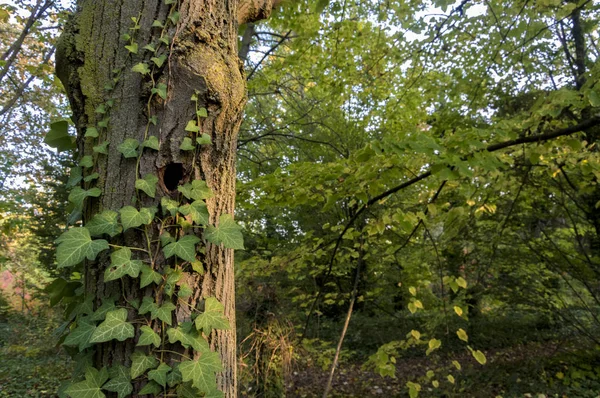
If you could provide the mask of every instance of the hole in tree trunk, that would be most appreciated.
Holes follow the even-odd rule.
[[[169,163],[165,168],[163,174],[163,181],[165,188],[169,191],[175,191],[177,188],[180,182],[183,178],[184,172],[182,163]]]

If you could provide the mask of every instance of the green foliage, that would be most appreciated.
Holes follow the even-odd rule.
[[[96,240],[92,240],[89,231],[83,227],[70,229],[62,234],[56,241],[58,244],[56,256],[59,268],[70,267],[78,264],[86,258],[89,260],[94,260],[98,253],[109,248],[107,241],[102,239]]]
[[[242,228],[237,224],[229,214],[224,214],[219,217],[219,224],[216,226],[208,226],[204,236],[207,241],[217,245],[223,244],[224,247],[234,249],[244,249],[243,238],[241,231]]]
[[[100,343],[109,341],[113,339],[120,341],[125,341],[126,339],[134,337],[135,331],[134,326],[127,322],[127,310],[122,308],[117,310],[111,311],[106,314],[106,318],[94,331],[90,339],[90,343]]]

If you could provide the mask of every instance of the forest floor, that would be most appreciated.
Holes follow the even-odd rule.
[[[575,344],[568,344],[564,342],[545,342],[521,345],[500,349],[487,350],[485,354],[488,360],[487,365],[481,365],[475,361],[468,351],[442,360],[434,366],[431,359],[426,357],[414,358],[398,358],[396,365],[396,378],[382,377],[376,373],[366,370],[360,364],[346,364],[338,368],[334,377],[330,397],[408,397],[407,381],[418,382],[423,387],[419,397],[533,397],[537,398],[554,397],[568,398],[591,397],[600,397],[600,368],[593,369],[591,365],[572,366],[565,359],[573,355],[578,349]],[[317,367],[294,370],[288,381],[286,397],[320,397],[327,380],[329,372]],[[461,363],[461,370],[457,370],[452,364],[453,359]],[[425,375],[428,370],[435,371],[435,376],[429,379]],[[439,381],[439,387],[435,388],[432,384],[433,379]],[[454,378],[454,384],[447,380],[450,373]]]

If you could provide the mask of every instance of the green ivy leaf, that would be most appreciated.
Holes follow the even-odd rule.
[[[202,107],[196,111],[196,115],[199,117],[205,118],[208,117],[207,110],[206,108]]]
[[[74,136],[70,136],[68,132],[68,128],[69,124],[67,120],[61,120],[51,123],[50,127],[50,131],[45,135],[44,141],[49,147],[56,148],[59,152],[66,151],[76,149],[76,145],[75,143],[76,139]]]
[[[132,380],[143,374],[146,370],[151,369],[156,367],[158,363],[157,359],[152,356],[147,356],[141,352],[137,351],[132,355],[131,378]]]
[[[189,322],[185,322],[176,328],[168,328],[167,333],[169,343],[173,344],[179,342],[185,348],[193,348],[197,352],[201,353],[210,352],[210,348],[206,340],[194,330],[192,328],[193,325]]]
[[[162,67],[167,58],[168,57],[164,54],[158,57],[152,57],[151,60],[158,68]],[[163,85],[165,89],[164,91],[165,93],[164,97],[162,96],[160,96],[164,99],[166,99],[166,85],[163,84]]]
[[[97,123],[98,127],[107,128],[110,119],[109,117],[105,117],[105,118],[101,120]]]
[[[179,290],[177,294],[178,298],[184,299],[185,298],[192,296],[193,292],[193,290],[186,284],[181,284]]]
[[[137,346],[154,345],[157,349],[160,345],[161,341],[160,337],[153,329],[146,325],[145,325],[140,328],[142,333],[138,341]]]
[[[131,228],[136,228],[142,225],[150,224],[153,219],[157,208],[143,208],[139,211],[131,206],[125,206],[119,210],[121,217],[121,221],[124,230]]]
[[[125,139],[123,143],[121,143],[118,147],[118,151],[122,153],[125,158],[134,158],[138,156],[137,151],[139,144],[138,140],[130,138],[126,139]]]
[[[181,238],[177,241],[169,244],[165,246],[163,250],[166,258],[170,258],[174,255],[186,261],[191,262],[195,261],[196,249],[195,245],[201,241],[198,237],[191,235],[186,235]]]
[[[111,238],[121,233],[122,229],[118,222],[118,213],[114,211],[110,210],[106,210],[101,213],[95,215],[85,226],[88,230],[91,236],[96,237],[102,236],[104,234],[108,234]]]
[[[65,339],[62,345],[69,346],[78,346],[80,352],[87,348],[93,346],[90,342],[91,336],[96,328],[95,322],[91,318],[86,316],[81,318],[77,320],[77,325],[75,329],[71,330]]]
[[[163,387],[166,387],[167,381],[167,374],[172,368],[166,364],[165,363],[161,363],[158,367],[157,369],[151,370],[148,374],[148,379],[154,381]]]
[[[159,83],[156,87],[152,88],[151,92],[160,96],[163,100],[167,100],[167,86],[163,83]],[[158,58],[152,58],[153,61],[157,59]]]
[[[192,143],[192,142],[191,138],[185,136],[179,148],[180,150],[185,151],[194,150],[195,148],[195,147]]]
[[[78,227],[72,228],[62,234],[56,241],[58,245],[56,253],[58,268],[70,267],[78,264],[86,258],[91,261],[95,259],[98,253],[109,248],[107,240],[92,240],[89,231],[84,227]]]
[[[210,335],[212,329],[225,330],[229,330],[230,327],[229,322],[224,315],[224,306],[214,297],[206,298],[205,305],[205,311],[196,317],[195,324],[198,331],[202,330],[206,335]]]
[[[91,314],[91,319],[95,321],[103,321],[106,317],[107,313],[116,309],[115,298],[110,297],[103,299],[102,305]]]
[[[118,279],[126,275],[136,278],[138,277],[142,266],[142,260],[131,260],[132,251],[128,248],[122,248],[111,253],[111,265],[105,270],[104,277],[104,281],[106,282]]]
[[[207,241],[217,245],[223,244],[224,248],[239,249],[244,249],[243,240],[243,236],[241,232],[242,228],[234,221],[231,215],[227,214],[222,214],[219,219],[219,224],[217,227],[211,226],[207,227],[204,233],[204,237]]]
[[[90,168],[94,166],[93,156],[87,155],[82,157],[80,162],[79,165],[85,168]]]
[[[83,179],[82,175],[83,175],[82,167],[77,166],[70,169],[70,175],[66,185],[67,189],[75,186]]]
[[[200,132],[200,128],[197,125],[197,124],[196,120],[189,120],[185,128],[185,131],[197,133]]]
[[[153,381],[150,381],[139,391],[139,395],[150,395],[154,396],[159,394],[163,391],[160,385]]]
[[[184,205],[179,208],[179,212],[185,216],[190,215],[194,223],[201,225],[209,225],[209,215],[207,207],[204,201],[197,200],[192,203]]]
[[[164,24],[160,21],[158,20],[154,20],[151,26],[154,27],[164,28]]]
[[[152,283],[159,285],[162,280],[161,274],[155,271],[146,265],[142,265],[141,269],[140,288],[144,288]]]
[[[214,195],[204,180],[195,180],[190,183],[178,187],[178,191],[182,193],[187,199],[194,200],[202,200],[210,198]]]
[[[107,312],[105,321],[98,325],[90,340],[91,343],[97,343],[106,342],[115,339],[119,341],[124,341],[129,338],[133,338],[135,334],[134,326],[126,321],[127,317],[127,310],[123,308]]]
[[[178,368],[179,364],[180,363],[174,363],[173,365],[173,369],[167,376],[167,384],[169,387],[173,387],[178,384],[182,383],[182,377],[180,372]]]
[[[101,392],[101,388],[108,378],[108,371],[104,368],[100,371],[94,368],[90,367],[86,369],[85,376],[85,380],[71,385],[65,391],[71,398],[105,398],[105,394]]]
[[[89,182],[95,180],[99,178],[99,173],[94,173],[85,177],[84,180],[85,182]],[[97,189],[99,189],[98,187]]]
[[[151,314],[151,319],[155,319],[157,318],[164,322],[170,326],[172,323],[172,312],[177,308],[173,303],[167,302],[160,306],[161,307],[156,306],[152,309]]]
[[[149,51],[153,53],[156,53],[156,48],[154,44],[150,43],[143,47],[143,49]]]
[[[135,43],[133,43],[129,45],[124,46],[130,53],[137,54],[138,52],[138,44],[134,42]]]
[[[151,71],[146,63],[140,62],[132,67],[131,71],[139,73],[143,75],[149,74],[150,72]]]
[[[73,203],[77,209],[82,209],[85,198],[90,197],[99,197],[102,192],[99,188],[93,188],[89,190],[85,190],[80,187],[74,187],[71,191],[68,197],[69,202]]]
[[[146,148],[150,148],[155,150],[159,150],[159,142],[157,137],[155,136],[149,136],[142,144],[142,146]]]
[[[179,203],[175,200],[171,199],[167,197],[162,197],[161,200],[161,205],[163,209],[163,212],[168,211],[173,217],[177,214]]]
[[[207,145],[212,143],[211,137],[207,134],[203,133],[201,136],[196,138],[197,143],[200,145]]]
[[[99,137],[99,135],[98,130],[94,127],[87,127],[86,130],[85,137],[88,138],[88,137],[95,138]]]
[[[121,365],[117,365],[109,369],[110,380],[105,384],[104,384],[102,388],[108,391],[117,393],[119,398],[124,398],[130,395],[133,391],[133,387],[130,381],[130,369]]]
[[[93,152],[101,154],[108,155],[108,149],[109,141],[105,141],[99,145],[93,146]]]
[[[157,306],[152,297],[146,296],[143,299],[139,309],[138,312],[141,316],[149,312],[154,312],[157,308]]]
[[[184,382],[192,381],[192,385],[204,393],[211,391],[216,390],[216,373],[222,371],[222,365],[218,353],[214,352],[205,352],[197,360],[187,361],[182,361],[179,366],[180,371]]]
[[[135,188],[141,190],[149,196],[154,198],[156,194],[156,185],[158,181],[158,177],[152,174],[147,174],[141,179],[137,179],[135,183]]]
[[[174,24],[172,25],[177,25],[178,22],[180,17],[180,13],[177,11],[175,11],[168,16],[168,17],[171,21]]]

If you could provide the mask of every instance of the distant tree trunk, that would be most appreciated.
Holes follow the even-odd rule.
[[[89,198],[83,210],[83,224],[100,211],[109,210],[118,211],[125,206],[160,207],[161,197],[175,198],[178,185],[197,180],[204,180],[215,195],[206,200],[211,224],[217,223],[220,215],[234,212],[236,175],[235,168],[237,137],[246,100],[245,81],[242,65],[238,59],[237,42],[238,23],[267,17],[273,4],[272,0],[181,0],[178,5],[165,4],[165,0],[79,0],[76,12],[61,38],[57,53],[57,73],[67,90],[78,133],[77,143],[80,156],[91,155],[95,164],[83,175],[100,174],[96,182],[83,183],[86,190],[95,185],[103,191],[99,198]],[[190,320],[191,311],[202,298],[215,297],[225,306],[224,312],[231,326],[230,330],[213,331],[210,337],[210,346],[220,354],[224,370],[217,378],[218,387],[228,397],[236,397],[236,353],[233,251],[207,242],[203,253],[199,254],[205,273],[184,273],[184,282],[193,289],[192,296],[176,301],[175,324]],[[103,274],[110,263],[109,252],[102,252],[96,261],[85,264],[85,295],[93,297],[94,307],[100,306],[104,297],[119,296],[120,305],[149,296],[155,297],[158,303],[172,301],[169,297],[148,287],[140,289],[138,280],[126,277],[105,284]],[[136,341],[130,339],[123,342],[114,340],[98,345],[93,361],[95,368],[117,364],[129,365]],[[148,241],[157,249],[161,225],[154,220],[145,230],[129,229],[109,243],[144,248]],[[212,144],[199,146],[197,151],[180,151],[180,144],[190,134],[185,129],[188,122],[195,119],[198,107],[207,109],[207,117],[200,119],[200,132],[211,137]],[[156,136],[161,150],[144,149],[140,159],[124,157],[117,149],[126,139],[135,139],[140,143],[148,136]],[[135,180],[151,173],[159,178],[155,198],[136,193]],[[102,129],[97,139],[84,137],[87,128],[101,123],[108,116],[108,126]],[[155,269],[162,273],[172,263],[159,254],[155,261]],[[154,70],[146,74],[131,72],[132,66],[144,61]],[[122,36],[128,34],[135,38],[137,51],[128,51]],[[166,100],[150,93],[160,83],[167,87]],[[95,153],[93,147],[108,140],[108,154]],[[167,21],[170,14],[172,18],[171,28],[152,27],[154,21]],[[161,65],[150,59],[161,55],[169,56]],[[156,53],[142,49],[149,43],[160,49]],[[168,46],[159,41],[166,32],[169,38]],[[110,110],[97,110],[109,100]],[[147,124],[150,117],[155,117],[156,124]],[[177,15],[173,15],[173,7],[177,7]],[[190,100],[197,96],[197,104]]]

